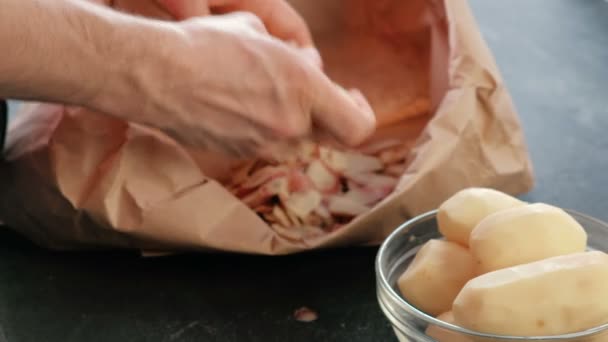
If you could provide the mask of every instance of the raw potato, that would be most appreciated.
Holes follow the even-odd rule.
[[[453,301],[466,282],[475,275],[475,261],[467,249],[455,243],[441,240],[429,240],[418,252],[409,267],[398,279],[398,286],[405,299],[422,311],[434,316],[450,310]]]
[[[473,330],[488,333],[519,336],[550,335],[579,332],[608,322],[608,254],[597,251],[560,256],[496,271],[482,275],[468,282],[454,301],[453,310],[454,318],[457,325]]]
[[[439,207],[437,215],[439,230],[446,239],[460,244],[464,246],[468,245],[470,233],[480,221],[489,215],[502,210],[525,205],[526,203],[504,193],[492,189],[484,188],[470,188],[459,191],[447,200]]]
[[[434,325],[427,327],[426,334],[439,342],[469,342],[473,341],[468,337],[455,332],[444,329]],[[438,319],[444,322],[456,325],[454,320],[453,313],[450,311],[442,314],[436,317]]]
[[[489,216],[481,222],[471,233],[469,245],[472,254],[479,264],[479,271],[483,273],[540,260],[551,257],[586,251],[587,234],[577,221],[560,208],[541,203],[537,203],[502,211]]]

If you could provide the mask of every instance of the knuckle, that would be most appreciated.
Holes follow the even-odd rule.
[[[310,86],[312,82],[314,76],[312,70],[302,61],[297,58],[293,58],[293,56],[289,56],[292,57],[292,62],[287,65],[284,71],[286,80],[289,81],[290,88],[293,92],[302,93],[310,93]]]
[[[278,131],[281,138],[289,139],[293,139],[300,138],[306,136],[309,132],[311,127],[311,123],[310,114],[305,110],[298,108],[291,108],[284,117],[279,126]]]
[[[250,12],[240,12],[236,14],[234,15],[236,15],[244,22],[249,26],[250,26],[258,30],[265,30],[265,28],[264,24],[260,18],[254,14]]]
[[[284,138],[291,139],[295,139],[300,138],[306,136],[309,132],[310,125],[306,121],[300,120],[290,120],[286,122],[282,129],[282,134]]]
[[[293,54],[289,50],[281,60],[281,65],[277,74],[283,85],[282,92],[290,100],[297,105],[297,108],[302,109],[310,108],[315,91],[313,86],[314,82],[314,71],[296,55]]]

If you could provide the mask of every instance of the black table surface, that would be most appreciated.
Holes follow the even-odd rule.
[[[0,341],[18,342],[123,341],[396,341],[392,331],[379,309],[376,300],[374,268],[375,248],[354,248],[283,257],[261,257],[199,254],[155,259],[142,259],[130,253],[84,253],[72,254],[52,253],[38,248],[7,230],[0,230]],[[583,212],[608,221],[608,91],[608,2],[597,0],[580,1],[558,0],[508,0],[497,1],[473,0],[472,5],[483,33],[492,48],[521,115],[536,171],[537,186],[523,198],[533,201],[542,201]],[[313,323],[300,323],[293,320],[291,313],[303,304],[319,311],[320,319]]]

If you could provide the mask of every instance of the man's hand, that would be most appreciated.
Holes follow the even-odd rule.
[[[275,142],[293,140],[309,136],[330,136],[343,143],[353,145],[362,142],[374,129],[375,119],[372,111],[362,95],[356,92],[349,93],[332,83],[321,70],[318,56],[303,22],[294,26],[283,19],[286,3],[279,1],[209,1],[203,9],[194,7],[175,7],[176,3],[186,4],[186,0],[164,2],[175,17],[191,17],[179,22],[143,18],[120,13],[94,4],[76,0],[53,1],[33,0],[5,0],[0,7],[0,45],[14,47],[0,57],[0,96],[77,105],[161,129],[183,142],[239,155],[257,153]],[[263,21],[253,14],[240,12],[225,15],[200,17],[205,8],[221,12],[241,8],[260,13]],[[136,4],[135,0],[114,0],[114,4]],[[35,19],[32,25],[22,25],[30,17]],[[277,7],[263,7],[269,3],[282,4]],[[284,39],[297,44],[285,44]],[[283,39],[274,38],[268,31]]]
[[[349,145],[358,144],[373,131],[375,122],[373,113],[364,98],[356,91],[350,94],[334,84],[323,74],[309,48],[299,48],[285,44],[268,34],[263,23],[253,13],[237,12],[231,14],[202,18],[195,18],[178,23],[166,24],[160,35],[151,34],[141,40],[154,42],[158,49],[157,53],[133,67],[140,77],[136,82],[139,86],[117,93],[108,98],[106,93],[101,93],[94,105],[109,113],[133,113],[128,119],[158,127],[183,142],[196,146],[203,146],[237,155],[247,155],[258,152],[277,141],[298,139],[321,132]]]
[[[300,46],[312,46],[313,42],[307,25],[302,17],[284,0],[88,0],[93,2],[102,3],[124,11],[161,19],[181,20],[215,14],[224,14],[239,11],[251,12],[260,18],[270,34],[286,42],[292,42]]]
[[[292,41],[301,46],[312,46],[313,42],[308,28],[302,17],[284,0],[156,0],[168,10],[176,19],[180,20],[198,16],[204,16],[210,14],[226,13],[238,11],[244,11],[253,13],[261,19],[270,34],[284,41]]]
[[[179,71],[170,71],[175,77],[167,77],[183,84],[183,96],[177,93],[184,112],[204,105],[200,112],[183,122],[183,115],[166,117],[157,126],[181,141],[198,146],[202,145],[236,154],[247,154],[256,153],[271,143],[300,138],[312,133],[316,136],[330,136],[342,143],[357,144],[373,131],[375,121],[371,109],[362,95],[354,90],[347,96],[342,89],[332,84],[318,69],[321,64],[320,56],[314,47],[309,30],[304,21],[285,0],[154,0],[150,1],[114,0],[113,7],[137,13],[154,13],[160,6],[174,19],[179,20],[241,10],[255,14],[258,18],[242,13],[230,18],[214,17],[202,28],[190,20],[191,24],[183,23],[200,49],[209,49],[209,45],[222,56],[215,54],[204,55],[192,66],[192,70],[205,69],[209,66],[217,66],[215,74],[202,70],[200,75],[208,75],[216,80],[194,79],[178,77]],[[187,88],[213,89],[213,84],[221,85],[221,92],[208,92],[201,103],[188,103],[188,99],[194,100]],[[197,120],[201,113],[207,113],[203,122]],[[282,45],[276,38],[288,42],[293,46]],[[152,123],[158,120],[151,116],[145,120]],[[212,36],[211,41],[197,37]],[[185,51],[183,56],[190,56],[192,51]],[[301,103],[295,103],[297,97],[304,99]],[[166,18],[165,13],[158,13],[158,17]],[[178,55],[172,54],[169,59],[177,59]],[[307,59],[313,66],[302,64]],[[156,104],[160,109],[167,104]],[[227,99],[235,101],[228,105]],[[158,86],[158,81],[149,83]],[[296,76],[290,79],[284,75]],[[328,113],[339,112],[336,116]],[[167,90],[160,93],[170,94]],[[296,94],[303,91],[306,95]]]

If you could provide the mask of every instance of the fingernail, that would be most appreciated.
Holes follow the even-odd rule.
[[[366,135],[370,135],[375,129],[376,123],[376,118],[373,109],[370,104],[365,97],[362,92],[357,89],[349,89],[348,91],[351,97],[355,103],[362,111],[367,121],[363,124],[368,126],[366,128],[367,130]]]
[[[371,107],[369,103],[361,91],[357,89],[349,89],[348,92],[357,105],[363,109],[365,109],[371,111]]]

